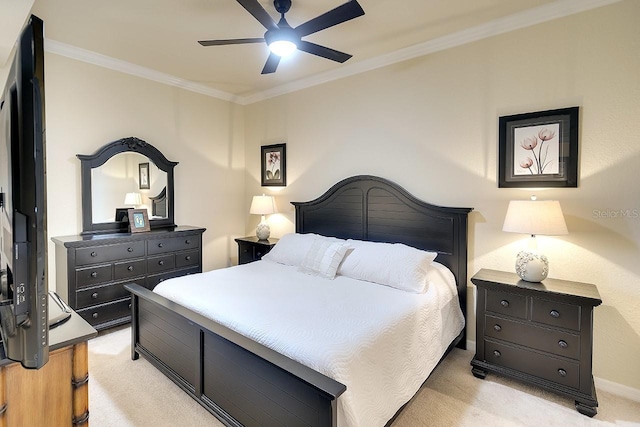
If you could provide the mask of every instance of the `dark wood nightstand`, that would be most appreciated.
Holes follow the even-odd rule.
[[[547,278],[541,283],[524,282],[514,273],[483,269],[470,279],[477,287],[476,332],[476,354],[471,363],[474,376],[484,379],[489,371],[520,380],[575,399],[575,405],[578,412],[591,417],[596,414],[598,403],[592,375],[593,308],[603,303],[595,285]]]
[[[279,239],[272,238],[265,240],[260,240],[255,236],[248,236],[250,237],[236,238],[235,240],[238,245],[238,264],[244,264],[260,260],[262,256],[268,253],[273,247]]]

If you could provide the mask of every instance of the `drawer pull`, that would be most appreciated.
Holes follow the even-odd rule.
[[[157,246],[160,248],[162,248],[164,245],[162,242],[160,244],[159,242]]]
[[[128,305],[129,310],[130,308],[131,310],[132,305],[130,302]]]
[[[92,299],[96,299],[98,298],[98,294],[99,293],[96,292],[92,293],[91,297]]]
[[[496,350],[494,350],[493,353],[495,357],[501,357],[501,355],[500,351]]]
[[[189,256],[188,254],[185,258],[185,260],[189,261],[191,258],[190,254]]]
[[[568,347],[568,343],[566,341],[562,340],[561,339],[558,343],[558,344],[561,348],[566,349]]]
[[[90,275],[92,278],[96,278],[98,274],[97,275],[97,271],[96,273],[95,271],[90,274]]]
[[[509,301],[505,300],[502,300],[500,303],[502,307],[507,308],[509,305]]]
[[[558,374],[562,377],[566,377],[567,373],[566,370],[562,369],[558,369]]]
[[[96,319],[98,318],[98,313],[96,312],[95,311],[92,315],[93,318]]]
[[[133,252],[133,248],[129,247],[127,249],[128,252]]]
[[[164,265],[164,260],[160,260],[159,262],[158,260],[158,264],[161,266]]]
[[[498,332],[502,330],[500,329],[502,329],[500,325],[496,324],[493,327],[494,330]]]
[[[189,245],[191,242],[189,239],[186,239],[185,242],[185,244]]]
[[[135,268],[131,265],[130,264],[127,268],[128,271],[133,271],[134,269]]]
[[[96,257],[97,255],[97,254],[95,251],[90,253],[91,257]]]
[[[556,310],[552,310],[549,314],[550,314],[550,316],[554,318],[558,318],[560,317],[560,313]]]

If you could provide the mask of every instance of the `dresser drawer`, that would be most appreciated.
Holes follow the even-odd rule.
[[[552,353],[558,355],[578,360],[580,356],[580,336],[566,332],[537,326],[488,315],[485,315],[485,335],[491,337]]]
[[[145,254],[145,244],[144,240],[139,242],[132,242],[83,248],[76,249],[76,265],[81,265],[103,263],[121,259],[143,257]]]
[[[524,319],[526,318],[526,297],[523,295],[515,294],[504,292],[486,290],[486,310],[493,312]]]
[[[93,285],[110,281],[113,279],[112,272],[112,264],[102,265],[88,267],[76,270],[76,281],[77,287],[81,287]]]
[[[579,331],[580,329],[580,306],[556,302],[537,298],[532,298],[532,321],[558,327]]]
[[[120,300],[110,303],[76,311],[88,322],[92,325],[96,325],[109,322],[126,317],[131,315],[130,298],[125,298],[127,299]]]
[[[484,344],[486,361],[491,363],[509,368],[573,388],[579,388],[580,368],[578,363],[565,360],[549,356],[526,349],[499,343],[489,340],[485,340]]]
[[[116,280],[125,279],[142,275],[146,274],[146,262],[143,258],[139,260],[129,261],[124,261],[118,262],[114,264],[114,279]]]
[[[170,270],[175,268],[175,254],[170,254],[162,256],[155,257],[151,257],[147,259],[147,272],[150,274]]]
[[[157,284],[163,281],[171,278],[183,276],[197,273],[201,273],[199,265],[198,267],[193,267],[186,270],[180,270],[168,272],[166,273],[147,276],[144,286],[148,289],[153,290]]]
[[[160,254],[163,253],[194,249],[198,249],[200,246],[200,239],[196,236],[188,235],[186,236],[176,237],[161,239],[155,239],[147,241],[147,251],[148,255]]]
[[[80,309],[127,297],[131,294],[124,288],[124,285],[130,282],[121,282],[123,283],[105,285],[96,287],[84,288],[76,293],[76,307]]]
[[[181,268],[199,265],[200,257],[200,252],[198,250],[186,252],[176,254],[175,258],[175,262],[176,268]]]

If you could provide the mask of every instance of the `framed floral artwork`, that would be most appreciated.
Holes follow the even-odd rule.
[[[578,131],[579,107],[567,108],[499,117],[499,161],[498,182],[500,188],[529,187],[577,187],[578,163]]]
[[[261,146],[261,186],[286,186],[286,144],[274,144],[274,145]]]
[[[150,189],[149,163],[147,162],[145,163],[139,163],[139,189]]]

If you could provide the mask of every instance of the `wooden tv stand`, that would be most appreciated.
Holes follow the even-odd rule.
[[[89,426],[88,377],[88,340],[97,334],[96,330],[74,312],[69,320],[49,331],[50,354],[48,361],[40,370],[24,369],[20,363],[4,359],[0,360],[0,427],[17,426]]]

